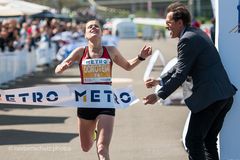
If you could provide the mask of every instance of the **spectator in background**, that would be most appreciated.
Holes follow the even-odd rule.
[[[19,40],[18,42],[19,38],[18,31],[14,25],[15,24],[9,23],[8,30],[8,47],[10,52],[14,52],[13,51],[18,48],[18,44]]]
[[[15,50],[15,49],[19,49],[19,35],[18,31],[17,24],[16,20],[4,20],[2,23],[1,29],[0,40],[1,44],[0,45],[2,52],[6,51],[10,51],[11,52]]]
[[[1,27],[0,38],[0,44],[1,52],[4,52],[6,49],[7,44],[8,46],[8,31],[6,27]]]
[[[192,26],[196,28],[200,28],[201,27],[201,23],[197,20],[193,19],[192,24]]]
[[[23,21],[22,26],[20,30],[20,42],[22,46],[24,46],[28,45],[27,42],[27,35],[28,37],[27,32],[29,26],[28,23],[24,22]]]
[[[102,45],[107,46],[113,46],[117,47],[118,43],[118,41],[119,41],[117,36],[112,35],[112,34],[111,30],[107,29],[103,29],[102,41]]]
[[[33,20],[31,25],[28,29],[27,31],[28,35],[29,45],[29,51],[33,50],[32,49],[32,47],[37,48],[37,42],[40,41],[41,38],[39,26],[39,21],[35,20]]]

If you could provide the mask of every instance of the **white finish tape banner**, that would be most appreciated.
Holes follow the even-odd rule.
[[[13,89],[5,90],[0,90],[0,103],[11,104],[17,104],[49,106],[71,107],[90,108],[125,108],[137,102],[139,100],[135,96],[131,88],[130,87],[117,89],[113,89],[111,85],[86,85],[73,84],[69,85],[51,85],[34,87]]]

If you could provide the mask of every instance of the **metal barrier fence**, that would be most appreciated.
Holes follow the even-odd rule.
[[[5,83],[9,81],[14,80],[18,77],[29,74],[35,71],[36,71],[37,66],[40,66],[46,64],[51,64],[54,59],[55,59],[56,51],[56,46],[53,42],[50,48],[47,42],[43,42],[41,43],[40,43],[38,48],[29,52],[25,49],[12,52],[6,52],[0,53],[0,84]]]

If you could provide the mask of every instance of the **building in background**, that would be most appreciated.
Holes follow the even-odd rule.
[[[134,14],[136,12],[140,10],[145,11],[151,12],[156,10],[160,18],[161,17],[165,17],[165,12],[166,8],[169,4],[173,2],[172,0],[95,0],[95,2],[99,5],[111,8],[128,10],[129,12]],[[213,15],[212,11],[211,2],[210,0],[181,0],[181,2],[187,5],[191,8],[192,14],[195,17],[212,17]],[[86,0],[82,2],[83,6],[88,4],[88,0]]]
[[[50,7],[55,8],[60,11],[63,7],[68,8],[72,11],[80,10],[83,11],[88,8],[94,8],[92,4],[94,4],[105,7],[107,8],[107,12],[110,12],[114,10],[117,12],[126,11],[130,13],[128,14],[135,14],[140,11],[144,11],[142,15],[149,16],[148,14],[143,14],[146,13],[156,13],[157,17],[154,18],[164,18],[165,16],[165,12],[166,8],[169,4],[173,2],[173,0],[51,0],[53,1],[45,0],[37,0],[39,1],[31,0],[25,0],[32,2],[50,6]],[[179,1],[189,6],[189,8],[192,13],[193,17],[208,17],[209,19],[213,17],[212,9],[211,4],[211,0],[181,0]],[[106,15],[110,16],[114,16],[111,14],[106,14]]]

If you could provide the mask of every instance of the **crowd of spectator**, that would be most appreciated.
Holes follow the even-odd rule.
[[[67,22],[56,19],[47,19],[43,20],[35,19],[28,19],[24,21],[19,21],[15,19],[4,19],[4,20],[0,22],[0,52],[3,52],[8,51],[12,52],[16,50],[21,50],[22,48],[26,48],[30,51],[38,46],[38,42],[45,41],[49,42],[49,46],[52,37],[58,34],[66,31],[72,34],[77,32],[79,36],[83,36],[83,32],[84,24],[78,23],[80,24],[73,23],[71,22]],[[65,42],[61,41],[63,42],[58,42],[58,46]]]

